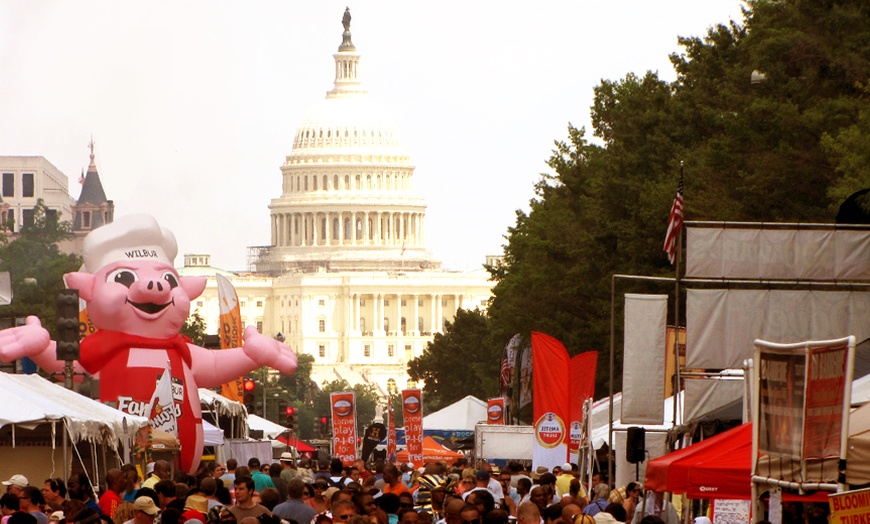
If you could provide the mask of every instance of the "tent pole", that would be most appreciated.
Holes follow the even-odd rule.
[[[68,454],[68,443],[69,445],[67,430],[66,425],[66,421],[62,419],[63,423],[63,435],[62,439],[63,455],[63,471],[62,476],[65,486],[68,480],[69,459]]]

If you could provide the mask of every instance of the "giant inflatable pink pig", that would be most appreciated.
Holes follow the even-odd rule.
[[[173,264],[178,247],[173,234],[160,226],[151,215],[139,214],[122,217],[90,233],[83,242],[84,271],[64,275],[67,286],[79,290],[80,297],[87,302],[88,313],[97,331],[82,340],[77,368],[100,378],[100,400],[133,415],[150,416],[150,404],[158,377],[170,362],[179,440],[181,444],[180,461],[183,470],[193,473],[200,462],[203,440],[198,387],[216,387],[260,366],[268,366],[290,375],[297,367],[297,357],[288,347],[248,326],[243,334],[243,348],[213,351],[195,345],[178,333],[189,313],[190,302],[202,293],[207,282],[203,277],[180,277]],[[57,359],[55,345],[36,317],[28,317],[24,326],[0,331],[0,360],[6,362],[27,356],[47,371],[61,372],[65,363]]]

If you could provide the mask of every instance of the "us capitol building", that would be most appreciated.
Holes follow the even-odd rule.
[[[350,12],[346,11],[343,19],[344,31],[335,59],[335,82],[325,99],[309,112],[297,129],[292,149],[281,168],[282,194],[270,202],[271,246],[248,247],[249,273],[229,273],[210,267],[209,255],[186,253],[181,274],[210,277],[205,293],[193,302],[192,309],[205,319],[208,333],[217,333],[219,312],[215,271],[228,277],[238,292],[244,325],[256,325],[261,332],[282,338],[296,352],[314,355],[313,378],[318,384],[343,378],[351,384],[373,383],[385,394],[388,379],[394,379],[399,389],[407,386],[407,361],[422,354],[424,348],[460,308],[485,310],[494,284],[483,267],[473,272],[446,271],[425,249],[425,201],[413,192],[414,167],[389,119],[360,86],[360,55],[351,41]]]

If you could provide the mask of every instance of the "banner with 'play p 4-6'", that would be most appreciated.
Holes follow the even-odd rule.
[[[345,466],[351,465],[357,458],[357,437],[355,405],[355,397],[353,392],[339,392],[330,394],[330,404],[333,428],[333,456],[340,459]]]
[[[413,463],[415,468],[423,467],[423,427],[422,420],[423,416],[422,393],[419,389],[402,390],[403,419],[405,428],[406,444],[408,452],[408,460]]]

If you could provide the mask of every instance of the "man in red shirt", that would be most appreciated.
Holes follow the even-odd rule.
[[[105,516],[114,518],[114,514],[118,507],[122,503],[121,495],[124,491],[126,487],[126,475],[119,469],[113,468],[108,471],[106,475],[106,481],[107,491],[100,497],[99,506]]]
[[[397,467],[391,463],[384,466],[383,473],[383,478],[385,485],[382,491],[384,494],[391,493],[398,495],[405,492],[409,492],[409,489],[400,481],[400,474]]]

